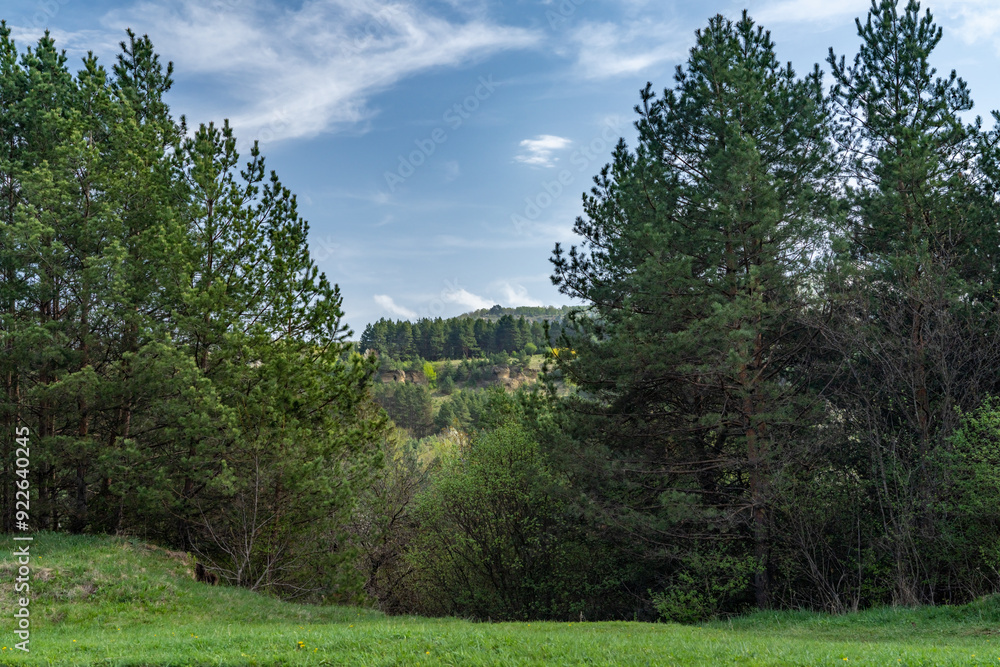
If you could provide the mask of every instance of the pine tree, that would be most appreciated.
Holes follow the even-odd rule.
[[[18,54],[6,23],[0,21],[0,205],[3,211],[0,227],[0,330],[2,337],[0,348],[0,370],[3,388],[0,398],[0,451],[0,475],[5,479],[14,479],[15,441],[15,428],[21,420],[26,419],[19,396],[24,378],[23,360],[27,357],[29,324],[21,315],[21,308],[32,293],[25,240],[15,229],[17,207],[23,201],[20,185],[23,172],[23,142],[19,140],[23,123],[20,110],[27,86],[26,74],[18,65]],[[14,487],[8,484],[0,492],[0,530],[7,532],[14,530]]]
[[[427,358],[433,360],[439,360],[445,358],[446,337],[444,325],[441,318],[437,318],[430,324],[429,343],[429,353]]]
[[[589,316],[579,312],[571,322],[575,332],[565,342],[576,355],[558,355],[559,369],[586,392],[574,402],[580,415],[599,414],[598,419],[583,419],[585,437],[605,443],[620,467],[660,471],[624,479],[622,493],[634,509],[662,506],[664,511],[641,509],[635,530],[663,545],[689,535],[687,556],[696,555],[705,536],[721,538],[719,544],[731,543],[726,531],[736,522],[747,549],[734,557],[753,559],[756,604],[769,606],[770,482],[792,454],[794,439],[807,424],[808,402],[792,369],[802,344],[799,318],[809,275],[809,257],[825,210],[824,183],[830,172],[825,103],[818,68],[803,80],[777,62],[770,36],[745,14],[736,24],[718,15],[700,32],[685,66],[677,70],[675,87],[658,99],[647,84],[638,111],[639,146],[634,153],[621,141],[584,202],[586,217],[577,219],[575,230],[585,241],[567,253],[556,245],[553,280],[564,294],[590,303]]]
[[[887,567],[895,568],[893,602],[907,604],[934,600],[952,565],[942,553],[934,500],[941,482],[926,463],[935,450],[945,447],[958,422],[958,409],[971,410],[988,394],[997,391],[998,335],[996,281],[1000,242],[993,198],[997,188],[987,177],[989,153],[997,138],[984,136],[979,118],[968,124],[962,118],[973,106],[967,85],[953,72],[939,79],[928,61],[943,34],[931,15],[911,0],[900,13],[897,0],[874,1],[865,22],[856,21],[862,46],[851,65],[829,53],[835,84],[832,95],[839,120],[837,134],[853,185],[848,191],[849,214],[830,291],[836,295],[837,321],[827,331],[830,346],[839,353],[842,386],[833,396],[857,439],[857,465],[870,475],[869,484],[890,548],[883,556]]]
[[[203,126],[188,137],[183,123],[174,123],[163,99],[171,84],[171,65],[161,65],[148,38],[130,33],[110,74],[90,55],[75,76],[48,34],[19,59],[8,28],[0,23],[0,305],[0,420],[9,425],[26,424],[33,434],[33,528],[136,533],[198,551],[215,561],[233,582],[305,590],[303,584],[329,589],[337,555],[322,546],[336,540],[345,511],[377,462],[377,446],[385,423],[368,395],[375,362],[351,353],[342,319],[340,292],[312,263],[307,246],[308,226],[297,213],[295,198],[265,166],[256,146],[242,169],[229,126]],[[0,512],[7,530],[15,513],[5,489]],[[269,517],[265,524],[246,523],[252,513]],[[0,436],[9,454],[11,427]]]

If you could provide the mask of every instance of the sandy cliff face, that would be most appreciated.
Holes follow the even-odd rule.
[[[527,368],[523,369],[514,368],[504,365],[493,366],[490,378],[478,382],[478,387],[502,386],[510,390],[514,390],[521,386],[537,381],[539,375],[539,371]],[[381,373],[379,377],[380,381],[385,384],[398,383],[409,383],[423,385],[429,384],[425,374],[421,371],[410,371],[394,370]]]
[[[428,381],[425,375],[422,371],[406,371],[405,373],[406,381],[411,383],[423,385],[427,385]]]
[[[512,369],[507,366],[494,366],[492,370],[492,379],[481,384],[484,386],[495,385],[500,385],[510,390],[514,390],[523,385],[536,381],[538,377],[538,371],[531,369],[520,369],[516,368]]]
[[[383,372],[380,377],[382,383],[406,383],[406,375],[404,371],[398,370]]]

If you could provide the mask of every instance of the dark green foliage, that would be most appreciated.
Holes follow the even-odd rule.
[[[820,327],[831,353],[830,398],[845,421],[853,454],[849,463],[866,479],[862,491],[880,523],[884,538],[873,545],[878,559],[894,573],[889,601],[905,604],[955,599],[957,562],[940,550],[946,478],[927,464],[928,457],[945,446],[958,423],[959,410],[973,410],[987,394],[996,392],[1000,337],[996,291],[996,262],[1000,251],[994,173],[996,136],[983,134],[979,118],[968,124],[962,118],[973,106],[966,84],[953,72],[940,79],[928,62],[942,32],[914,0],[901,9],[896,0],[882,0],[872,5],[867,21],[857,23],[862,45],[852,65],[829,55],[835,81],[832,96],[839,119],[836,132],[852,186],[846,190],[847,220],[828,279],[831,319]]]
[[[659,616],[666,620],[681,623],[695,623],[714,618],[722,613],[747,610],[746,590],[753,585],[753,578],[758,568],[755,559],[744,554],[730,555],[724,545],[710,545],[706,554],[695,552],[686,555],[685,568],[675,572],[662,592],[651,593],[652,602]]]
[[[413,437],[421,438],[430,434],[434,425],[430,390],[427,386],[410,382],[402,383],[383,384],[377,387],[375,393],[375,398],[396,425],[409,431]]]
[[[857,28],[863,45],[852,65],[830,56],[835,83],[827,99],[817,73],[800,80],[776,62],[769,39],[745,17],[734,25],[717,16],[702,33],[674,88],[657,99],[647,86],[638,108],[639,144],[633,153],[622,142],[584,201],[586,216],[575,225],[583,247],[554,252],[555,282],[565,293],[589,304],[555,355],[556,370],[577,388],[554,418],[574,440],[558,444],[552,459],[637,541],[630,585],[644,582],[661,614],[678,620],[739,611],[750,601],[750,580],[757,605],[809,606],[839,611],[886,603],[962,602],[996,587],[994,517],[975,495],[993,503],[991,403],[974,413],[986,396],[997,392],[1000,336],[995,280],[1000,241],[997,220],[998,135],[962,118],[973,106],[968,90],[955,73],[939,79],[927,62],[942,34],[918,3],[879,0]]]
[[[475,430],[479,423],[480,417],[487,408],[491,395],[489,391],[463,390],[453,393],[442,403],[434,420],[435,429],[441,430],[451,427],[463,431],[469,432]]]
[[[557,355],[562,375],[583,390],[567,406],[581,417],[569,420],[609,449],[620,487],[608,495],[609,506],[618,506],[634,530],[661,544],[676,568],[716,542],[742,541],[746,549],[734,559],[756,558],[755,590],[759,606],[769,605],[769,552],[774,478],[797,458],[796,438],[810,421],[810,398],[793,364],[807,341],[801,322],[814,248],[829,197],[824,193],[831,174],[825,104],[818,70],[803,79],[777,61],[769,35],[745,16],[735,23],[716,16],[698,36],[685,67],[677,69],[676,86],[657,98],[647,85],[638,111],[639,146],[633,153],[621,141],[584,202],[586,217],[577,219],[575,230],[584,240],[583,248],[555,249],[553,281],[565,294],[591,303],[588,317],[576,316],[577,333],[563,337],[573,353]]]
[[[946,444],[932,454],[929,461],[932,472],[941,482],[942,490],[936,515],[938,540],[928,547],[934,551],[933,556],[949,564],[949,577],[942,595],[945,601],[960,600],[976,596],[985,590],[995,590],[1000,583],[1000,401],[990,396],[977,409],[963,417],[959,427]]]
[[[522,314],[516,318],[510,313],[499,314],[495,319],[464,316],[444,320],[423,318],[414,323],[381,319],[367,326],[360,339],[360,351],[374,350],[381,355],[399,359],[423,358],[428,360],[459,359],[501,353],[517,353],[526,350],[529,344],[534,351],[547,348],[555,341],[561,328],[558,323],[565,309],[539,309],[544,312],[531,322]],[[557,325],[550,339],[545,336],[543,324],[551,319]]]
[[[426,492],[418,499],[415,520],[422,528],[410,555],[420,596],[420,610],[429,613],[457,614],[484,619],[572,618],[583,610],[592,584],[593,562],[568,512],[570,491],[546,463],[536,442],[517,424],[509,421],[475,438],[467,448],[446,461]]]

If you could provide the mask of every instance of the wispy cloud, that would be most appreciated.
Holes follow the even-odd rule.
[[[690,31],[669,21],[652,21],[647,20],[630,20],[622,23],[602,22],[585,22],[572,32],[570,38],[577,51],[577,67],[585,78],[598,79],[639,73],[654,66],[683,57],[690,46]]]
[[[312,136],[343,124],[361,121],[372,113],[365,107],[369,96],[419,72],[443,66],[465,65],[500,51],[529,47],[539,42],[540,32],[495,24],[484,18],[444,18],[410,0],[395,2],[376,0],[307,0],[297,9],[288,9],[271,0],[244,0],[235,8],[194,0],[166,3],[145,1],[107,14],[103,24],[119,31],[130,25],[139,33],[148,32],[159,52],[186,73],[210,76],[231,99],[223,101],[226,106],[236,102],[236,113],[226,113],[239,135],[274,140]],[[217,108],[205,112],[220,115]]]
[[[406,318],[415,318],[418,314],[412,310],[396,304],[392,298],[387,295],[377,294],[373,296],[375,301],[384,311],[396,316]]]
[[[453,303],[472,310],[491,307],[493,303],[477,295],[470,292],[463,288],[456,288],[447,291],[442,294],[442,300],[447,303]]]
[[[792,23],[821,23],[844,17],[865,17],[871,5],[870,0],[842,0],[838,2],[831,2],[827,0],[776,0],[765,4],[759,9],[749,12],[756,22],[765,26]]]
[[[525,306],[542,306],[544,303],[530,296],[524,286],[519,284],[513,284],[505,282],[500,284],[500,290],[502,294],[502,303],[506,306],[510,307]]]
[[[69,31],[53,27],[48,22],[58,15],[40,12],[24,20],[24,24],[19,24],[16,16],[8,20],[12,37],[20,48],[28,46],[34,47],[40,37],[48,30],[58,49],[64,49],[72,56],[84,57],[89,50],[101,56],[102,63],[106,55],[119,53],[119,44],[125,35],[123,31],[112,34],[106,31],[88,29],[75,31]]]
[[[964,43],[973,44],[982,41],[992,41],[995,47],[1000,51],[1000,6],[993,0],[944,0],[935,4],[933,8],[941,7],[941,15],[951,22],[956,24],[957,35]]]
[[[514,157],[516,161],[534,166],[553,167],[558,158],[553,158],[553,152],[566,148],[571,143],[569,139],[553,135],[544,134],[538,136],[534,139],[526,139],[521,141],[519,145],[523,151]]]

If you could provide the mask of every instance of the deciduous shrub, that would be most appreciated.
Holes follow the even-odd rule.
[[[495,619],[566,618],[578,614],[588,591],[588,553],[568,514],[567,487],[545,461],[537,444],[519,424],[510,420],[491,431],[481,433],[469,446],[446,462],[426,493],[420,496],[415,513],[420,532],[410,556],[422,588],[421,612],[452,614]]]

